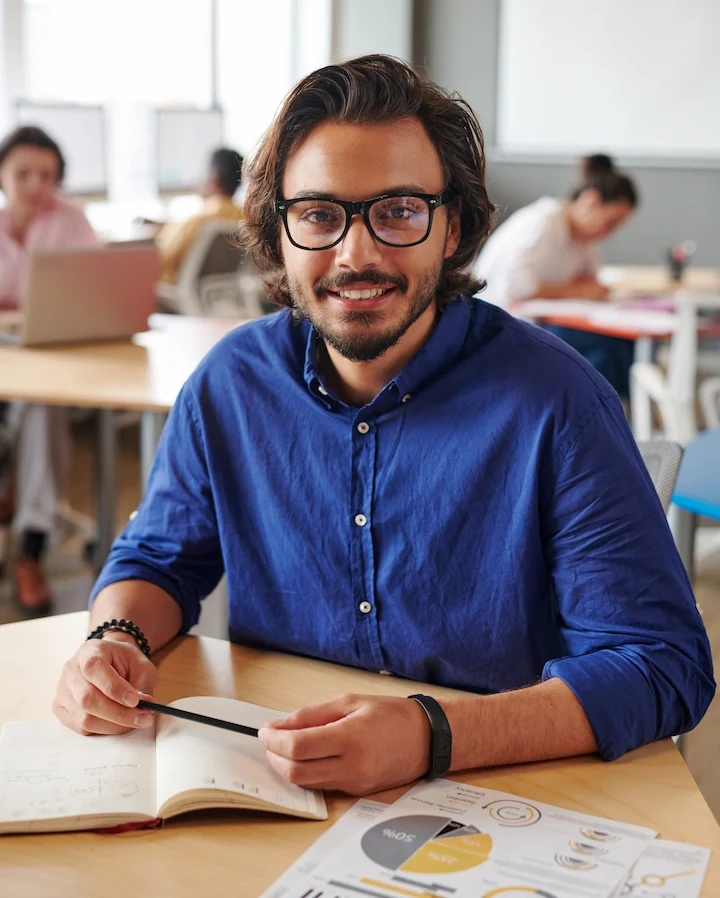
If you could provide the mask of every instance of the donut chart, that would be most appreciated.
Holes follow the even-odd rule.
[[[419,874],[439,874],[469,870],[487,861],[492,847],[492,837],[474,826],[461,823],[445,817],[419,815],[409,815],[382,822],[369,829],[361,839],[362,852],[371,860],[387,869]]]

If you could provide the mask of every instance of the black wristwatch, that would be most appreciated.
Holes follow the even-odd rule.
[[[430,760],[427,776],[431,780],[448,774],[451,764],[452,735],[450,726],[446,715],[439,703],[432,697],[420,694],[407,696],[421,705],[427,716],[431,727]]]

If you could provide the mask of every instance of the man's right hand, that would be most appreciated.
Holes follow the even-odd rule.
[[[100,734],[118,734],[153,725],[152,712],[136,709],[140,697],[152,698],[158,676],[157,669],[132,640],[124,637],[87,640],[64,665],[53,703],[53,712],[63,724],[83,735]]]

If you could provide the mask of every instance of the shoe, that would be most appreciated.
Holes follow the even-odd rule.
[[[47,614],[51,607],[51,593],[41,564],[36,560],[28,556],[20,556],[15,562],[16,601],[20,609],[29,617],[41,616]]]

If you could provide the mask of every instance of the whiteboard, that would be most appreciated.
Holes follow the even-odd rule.
[[[156,109],[157,131],[157,160],[158,186],[161,190],[184,189],[195,189],[207,176],[209,158],[212,152],[223,144],[223,117],[220,109],[203,110],[194,108]]]
[[[66,161],[65,192],[71,194],[105,194],[107,189],[105,128],[105,109],[100,106],[67,105],[50,103],[40,104],[22,101],[17,104],[17,120],[19,125],[36,125],[43,129],[57,142]]]
[[[508,152],[578,154],[600,151],[643,157],[718,160],[720,152],[720,2],[712,0],[626,0],[501,0],[500,14],[497,121],[497,147]]]

